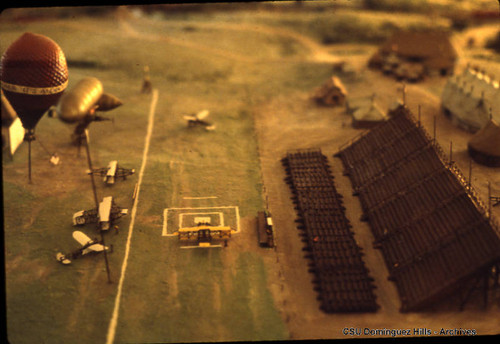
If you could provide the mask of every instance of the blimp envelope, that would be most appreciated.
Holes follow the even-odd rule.
[[[81,121],[97,103],[101,97],[103,92],[103,87],[101,82],[95,77],[86,77],[81,80],[70,90],[65,92],[58,103],[57,110],[58,115],[61,120],[68,123],[73,123]]]

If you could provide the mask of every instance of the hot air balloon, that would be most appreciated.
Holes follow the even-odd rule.
[[[67,86],[68,80],[68,71],[65,56],[60,47],[47,36],[26,32],[9,46],[2,56],[0,66],[0,73],[1,87],[8,100],[16,111],[26,132],[24,138],[29,144],[29,180],[31,183],[31,143],[35,138],[34,134],[36,125],[47,110],[58,101]]]

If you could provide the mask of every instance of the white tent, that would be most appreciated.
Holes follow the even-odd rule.
[[[372,101],[368,106],[363,106],[354,111],[352,115],[352,124],[354,128],[370,128],[388,119],[387,115],[385,114],[379,106]]]
[[[491,115],[497,122],[500,121],[500,93],[499,82],[485,72],[470,68],[467,68],[462,75],[453,76],[449,79],[444,88],[442,94],[442,106],[455,124],[471,132],[475,132],[486,125]]]

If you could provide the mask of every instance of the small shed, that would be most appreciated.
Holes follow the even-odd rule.
[[[319,104],[329,106],[342,106],[345,104],[348,93],[341,80],[337,76],[332,76],[319,88],[315,92],[312,98]]]

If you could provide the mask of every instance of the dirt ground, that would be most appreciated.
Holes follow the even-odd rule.
[[[350,180],[342,174],[342,164],[340,159],[332,157],[339,147],[363,131],[352,129],[350,116],[346,114],[343,107],[328,108],[318,106],[310,100],[309,95],[301,93],[275,99],[259,108],[255,114],[263,176],[269,204],[276,230],[277,242],[276,252],[279,269],[275,274],[273,283],[280,286],[275,293],[276,303],[280,302],[292,339],[347,338],[343,333],[343,328],[400,329],[426,328],[436,331],[455,328],[475,329],[479,335],[499,334],[500,300],[497,293],[490,295],[488,308],[484,310],[477,295],[462,312],[458,312],[458,302],[453,298],[423,313],[399,313],[400,301],[394,283],[387,280],[388,273],[381,252],[372,247],[373,238],[368,223],[359,221],[362,212],[359,200],[352,193]],[[377,287],[375,291],[380,309],[374,314],[327,314],[319,310],[318,294],[313,290],[312,274],[308,272],[307,260],[303,257],[302,244],[294,221],[297,217],[292,201],[289,186],[283,181],[286,176],[280,160],[290,151],[304,148],[320,148],[327,157],[333,172],[337,189],[344,197],[347,216],[354,228],[356,240],[365,253],[364,260]],[[440,86],[444,79],[431,79],[422,84],[408,85],[405,100],[416,117],[421,105],[421,121],[432,136],[435,115],[437,138],[447,155],[449,151],[449,142],[453,140],[453,158],[467,177],[470,161],[465,147],[471,135],[455,127],[440,111],[440,98],[425,90],[429,86]],[[346,84],[350,97],[367,96],[377,89],[377,99],[382,108],[387,109],[397,98],[402,99],[402,85],[376,71],[364,70],[362,74],[365,80]],[[498,169],[488,168],[472,163],[473,168],[472,182],[483,200],[487,201],[487,181],[491,181],[492,189],[500,190],[500,176]],[[493,209],[495,217],[500,217],[500,210],[497,206]]]

